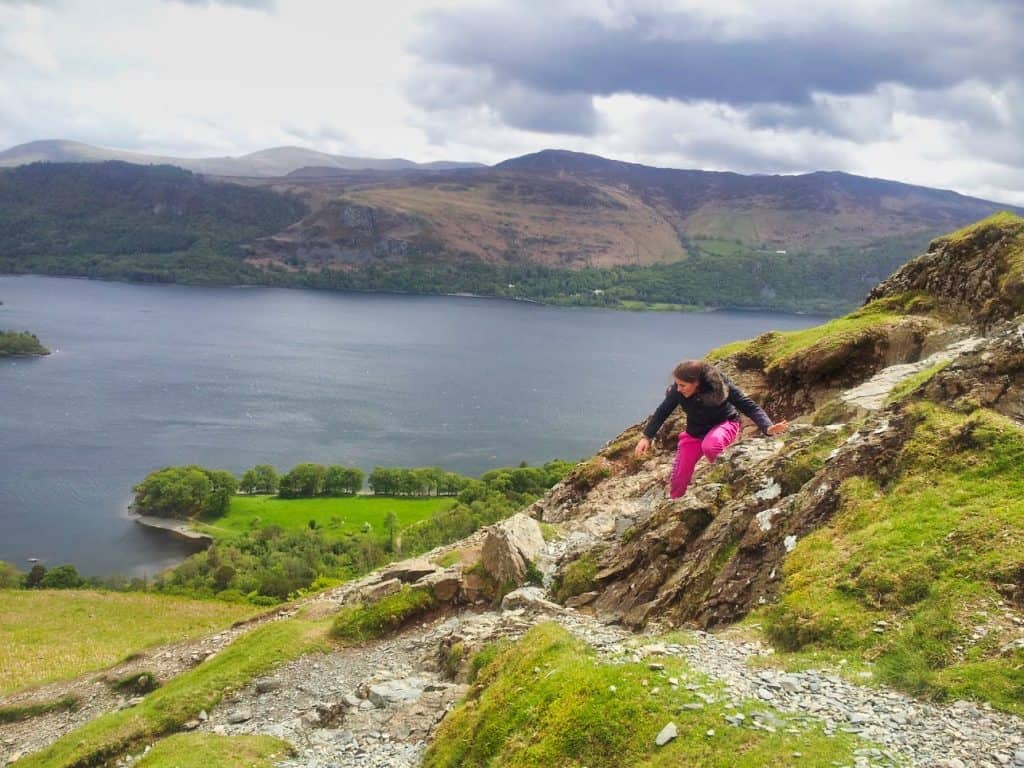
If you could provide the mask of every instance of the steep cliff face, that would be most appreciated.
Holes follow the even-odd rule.
[[[680,421],[666,424],[650,456],[638,460],[632,453],[641,425],[631,427],[532,509],[539,519],[561,523],[568,530],[554,580],[568,603],[636,628],[654,620],[672,625],[688,621],[707,628],[736,621],[760,606],[773,605],[796,588],[786,561],[804,542],[857,505],[850,488],[867,483],[882,501],[908,478],[942,477],[962,460],[979,466],[990,460],[984,441],[973,439],[974,425],[1003,417],[1010,446],[1024,443],[1024,325],[1021,321],[1024,220],[1003,214],[933,243],[929,251],[877,287],[861,310],[810,332],[770,334],[720,350],[719,363],[774,416],[796,420],[789,432],[778,438],[744,438],[711,466],[702,461],[687,497],[671,502],[664,493]],[[1024,590],[1024,551],[1012,550],[1022,565],[984,583],[1017,601]],[[1024,539],[1024,516],[1011,516],[1005,526],[1014,548]],[[928,464],[922,444],[949,455],[947,463]],[[1024,472],[1014,457],[991,472]]]

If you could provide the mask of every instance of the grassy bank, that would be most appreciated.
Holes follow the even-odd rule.
[[[130,654],[152,646],[199,636],[216,631],[254,613],[253,606],[190,600],[153,594],[58,590],[2,590],[0,597],[0,694],[59,679],[64,679],[110,666]]]
[[[194,528],[218,540],[230,540],[256,527],[277,526],[285,530],[292,530],[310,527],[311,520],[330,540],[362,532],[367,524],[377,533],[384,532],[388,513],[394,512],[398,530],[427,518],[437,511],[447,509],[455,503],[455,497],[400,498],[367,496],[285,499],[274,496],[234,496],[227,513],[213,522],[196,524]]]
[[[769,766],[852,764],[854,746],[864,746],[846,734],[827,738],[815,725],[778,715],[774,732],[730,725],[723,718],[742,711],[748,719],[766,709],[764,702],[743,701],[735,709],[720,703],[708,703],[697,694],[716,691],[711,684],[691,671],[679,658],[658,658],[665,668],[654,672],[645,664],[601,663],[585,645],[556,625],[546,624],[533,628],[520,642],[496,653],[492,651],[483,657],[475,694],[444,720],[423,762],[427,768],[466,766],[585,766],[592,768],[627,766],[699,765],[705,768],[762,768]],[[664,746],[656,746],[655,737],[668,722],[675,722],[679,736]],[[675,678],[679,684],[672,687],[668,678]]]
[[[770,640],[795,654],[790,661],[849,658],[867,661],[878,680],[931,699],[969,698],[989,702],[1003,710],[1024,716],[1024,650],[1017,642],[1021,632],[1011,609],[1018,599],[1020,578],[1024,566],[1024,430],[992,412],[956,413],[933,405],[921,404],[911,407],[915,430],[894,461],[894,476],[883,489],[866,477],[851,478],[842,487],[842,507],[831,524],[802,539],[785,563],[785,583],[780,603],[762,613]]]
[[[284,662],[326,645],[327,620],[315,622],[295,618],[269,623],[243,636],[208,661],[172,680],[148,696],[136,707],[106,714],[69,733],[50,746],[15,763],[16,768],[81,768],[98,765],[154,739],[174,732],[204,709],[210,710],[226,695]]]

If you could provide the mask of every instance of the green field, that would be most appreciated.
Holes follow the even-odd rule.
[[[436,511],[450,508],[457,500],[453,497],[402,498],[367,496],[332,498],[284,499],[273,496],[237,496],[232,499],[227,514],[212,523],[197,524],[194,528],[219,540],[229,540],[256,527],[275,525],[287,530],[307,527],[312,519],[328,538],[361,532],[365,523],[369,523],[375,532],[383,532],[387,513],[394,511],[400,529],[427,518]]]
[[[49,681],[68,678],[113,665],[128,655],[156,645],[204,635],[228,626],[235,621],[252,615],[258,610],[251,605],[192,600],[151,594],[61,590],[1,590],[0,598],[0,694]]]

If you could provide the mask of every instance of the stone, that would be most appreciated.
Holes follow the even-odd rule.
[[[438,567],[423,558],[414,558],[386,567],[380,571],[381,578],[385,580],[396,578],[405,583],[415,582],[437,571]]]
[[[668,722],[658,734],[656,737],[655,742],[658,747],[663,746],[677,737],[678,733],[676,724],[673,722]]]
[[[251,709],[245,707],[242,707],[229,711],[227,715],[227,721],[231,724],[239,724],[252,719],[253,713]]]
[[[545,546],[539,525],[535,520],[522,513],[518,513],[507,519],[488,528],[481,551],[481,561],[485,570],[500,584],[509,583],[521,586],[527,579],[527,562],[535,562]]]
[[[506,595],[502,600],[501,606],[503,610],[513,610],[521,608],[548,613],[562,613],[565,609],[561,606],[544,598],[546,594],[544,589],[534,586],[528,586],[516,589]]]
[[[436,571],[422,578],[419,583],[429,587],[438,601],[444,603],[452,602],[458,597],[462,584],[461,568],[454,568],[441,571]]]
[[[258,694],[262,694],[278,690],[281,686],[280,682],[272,678],[260,678],[255,681],[255,688]]]
[[[396,593],[400,591],[402,587],[402,582],[396,578],[392,578],[387,580],[367,585],[360,590],[360,597],[364,600],[370,602],[376,602],[388,596]]]
[[[418,678],[409,678],[400,680],[392,680],[369,686],[369,700],[380,709],[389,705],[413,701],[417,700],[423,693],[428,681]]]
[[[589,591],[569,598],[565,603],[566,607],[575,609],[578,608],[583,607],[591,603],[600,596],[600,592],[596,591]]]

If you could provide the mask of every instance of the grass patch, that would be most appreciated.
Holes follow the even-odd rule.
[[[431,590],[406,586],[397,593],[390,595],[371,605],[359,605],[345,606],[338,614],[331,628],[331,636],[347,644],[357,644],[380,636],[397,629],[435,607],[436,601]]]
[[[903,315],[905,302],[898,298],[875,301],[849,314],[812,328],[784,332],[770,331],[752,340],[732,342],[712,350],[708,355],[709,359],[718,360],[735,355],[754,361],[766,372],[778,367],[786,361],[811,349],[824,345],[830,348],[836,348],[855,342],[866,334],[883,330],[899,322]]]
[[[150,740],[174,732],[204,709],[210,710],[226,695],[284,662],[326,645],[326,623],[293,618],[269,623],[241,637],[208,661],[170,681],[135,707],[106,714],[69,733],[47,748],[24,758],[15,765],[19,768],[89,768],[100,765]]]
[[[134,696],[144,695],[149,693],[159,687],[159,682],[155,676],[150,672],[143,671],[121,678],[108,681],[108,684],[113,690]]]
[[[220,736],[206,733],[174,734],[156,743],[150,752],[134,764],[138,768],[238,768],[269,768],[295,752],[287,742],[268,736]]]
[[[553,586],[553,595],[558,602],[563,603],[568,599],[592,590],[594,586],[594,581],[598,568],[598,552],[587,552],[566,566],[561,573],[556,576]]]
[[[783,650],[839,655],[852,652],[874,663],[878,679],[919,695],[940,699],[954,696],[985,701],[1002,710],[1024,715],[1024,652],[999,650],[1020,632],[1007,620],[1000,589],[1020,582],[1024,561],[1024,433],[1010,421],[990,412],[962,415],[932,405],[918,403],[909,410],[917,425],[895,462],[896,476],[885,489],[864,478],[848,479],[842,487],[842,506],[830,525],[802,539],[786,561],[784,587],[779,603],[763,612],[767,636]],[[991,622],[981,642],[972,637],[979,622]]]
[[[901,401],[924,384],[949,365],[951,361],[942,361],[931,366],[909,377],[895,386],[886,398],[885,404],[888,405]]]
[[[400,529],[428,518],[435,512],[447,509],[455,504],[455,497],[400,498],[367,496],[287,499],[270,496],[237,496],[232,499],[227,513],[213,522],[196,524],[194,528],[218,540],[230,540],[256,527],[277,526],[285,530],[309,528],[312,520],[328,539],[338,539],[345,535],[363,532],[365,524],[378,533],[385,531],[385,520],[389,512],[394,512]]]
[[[21,721],[52,712],[63,710],[72,711],[78,709],[80,702],[77,697],[69,695],[55,701],[21,706],[0,707],[0,723],[9,723]]]
[[[833,760],[852,764],[855,741],[846,734],[828,738],[817,729],[778,715],[783,724],[775,733],[725,724],[724,715],[744,712],[748,721],[766,709],[763,703],[743,701],[736,710],[719,703],[704,704],[696,693],[718,690],[691,672],[678,657],[661,659],[666,669],[654,673],[644,664],[600,662],[587,646],[553,623],[534,627],[516,645],[486,647],[471,663],[472,668],[480,658],[475,694],[443,721],[422,763],[427,768],[463,766],[587,766],[591,768],[617,768],[621,766],[689,765],[736,768],[793,765],[793,751],[802,752],[801,765],[831,765]],[[661,748],[655,746],[655,736],[668,721],[676,722],[680,736]],[[672,687],[667,678],[676,677],[683,685]],[[685,704],[699,704],[701,709],[684,709]],[[791,724],[799,733],[784,732]]]
[[[252,606],[193,600],[147,593],[124,593],[66,590],[14,590],[0,593],[0,694],[43,683],[70,678],[113,665],[129,654],[149,647],[205,635],[255,614]]]

